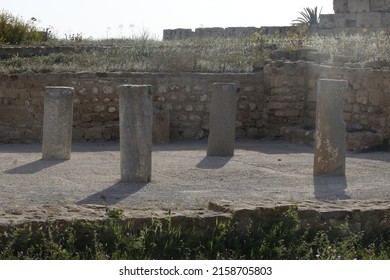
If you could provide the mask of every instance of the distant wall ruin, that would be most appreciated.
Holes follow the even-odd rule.
[[[258,33],[264,35],[285,34],[289,31],[294,29],[297,27],[291,26],[274,27],[261,27],[260,28],[254,27],[231,27],[223,28],[219,27],[207,28],[198,28],[193,31],[190,29],[165,29],[163,32],[163,40],[182,40],[192,38],[222,37],[227,38],[233,38],[249,36],[255,33]]]
[[[321,14],[318,26],[313,26],[309,28],[309,32],[316,32],[323,35],[345,32],[349,34],[364,33],[381,30],[387,34],[390,34],[390,0],[333,0],[334,14]],[[198,28],[193,31],[190,29],[167,29],[163,31],[163,40],[179,40],[191,38],[220,37],[231,38],[247,36],[257,33],[264,35],[285,34],[289,31],[293,31],[296,27],[292,26],[283,26],[281,27],[233,27],[223,28],[219,27],[207,28]]]

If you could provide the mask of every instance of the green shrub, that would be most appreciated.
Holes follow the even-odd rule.
[[[354,233],[349,230],[348,222],[337,227],[331,227],[318,231],[302,228],[300,222],[296,208],[292,208],[281,216],[270,221],[258,223],[250,222],[244,227],[242,223],[232,220],[217,222],[213,227],[186,222],[180,226],[173,226],[171,219],[154,220],[148,225],[142,227],[135,226],[131,223],[115,219],[94,222],[76,221],[69,224],[57,223],[49,223],[43,224],[31,223],[18,228],[12,228],[0,232],[0,259],[292,259],[390,259],[389,233],[384,232],[368,236],[362,232]]]
[[[40,31],[34,26],[33,22],[25,22],[21,19],[3,10],[0,13],[0,44],[8,44],[15,45],[31,43],[39,43],[48,40],[49,36],[48,30],[44,31]]]

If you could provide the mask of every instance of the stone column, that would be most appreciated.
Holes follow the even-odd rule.
[[[152,144],[152,128],[153,110],[150,85],[123,85],[118,87],[119,93],[119,107],[120,129],[120,160],[121,180],[125,182],[132,182],[143,183],[151,181]]]
[[[70,159],[71,155],[72,130],[73,116],[73,102],[74,88],[68,87],[55,87],[49,86],[45,88],[44,105],[43,133],[42,146],[42,158],[50,160],[65,160]]]
[[[236,106],[237,93],[240,91],[236,83],[214,83],[212,87],[212,97],[210,115],[210,130],[208,140],[207,156],[234,156],[235,136]]]
[[[315,144],[314,163],[314,176],[345,176],[346,146],[346,127],[343,116],[344,104],[344,98],[343,93],[347,88],[348,82],[344,80],[319,80],[317,84],[317,96],[316,119]]]

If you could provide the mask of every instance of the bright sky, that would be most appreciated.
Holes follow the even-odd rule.
[[[5,10],[26,20],[34,17],[38,20],[37,25],[41,27],[52,27],[57,37],[63,37],[67,34],[74,34],[81,33],[83,38],[92,37],[96,39],[111,37],[128,37],[132,35],[136,35],[145,30],[161,39],[163,29],[188,28],[208,27],[269,26],[283,26],[290,25],[292,21],[298,17],[300,12],[306,7],[313,8],[317,6],[322,9],[323,14],[333,13],[333,0],[216,0],[60,0],[0,0],[0,8]]]

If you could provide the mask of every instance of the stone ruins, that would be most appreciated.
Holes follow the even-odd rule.
[[[390,35],[390,0],[333,0],[334,14],[321,14],[318,26],[311,26],[308,32],[315,32],[324,35],[345,32],[350,34],[359,33],[363,33],[380,30]],[[198,28],[193,31],[190,29],[177,28],[179,29],[167,29],[163,31],[163,40],[179,40],[193,38],[218,37],[239,37],[251,35],[257,33],[264,35],[285,34],[295,28],[294,26],[272,27],[264,26],[266,27],[233,27],[223,28],[219,27],[203,28]]]
[[[233,83],[214,83],[212,89],[212,96],[210,118],[210,131],[208,139],[208,145],[207,156],[234,156],[235,133],[236,111],[236,102],[238,90],[237,84]]]
[[[151,95],[151,85],[122,85],[117,89],[119,90],[120,134],[120,160],[121,180],[125,182],[147,183],[151,181],[152,146],[152,132],[153,110]]]
[[[322,34],[343,32],[352,33],[382,30],[388,33],[390,28],[390,0],[334,0],[333,3],[335,14],[326,14],[320,16],[319,31],[320,29]]]
[[[66,87],[45,87],[44,108],[43,129],[42,150],[42,158],[44,159],[63,160],[70,159],[71,153],[72,132],[73,110],[73,104],[74,88]]]
[[[344,80],[334,80],[322,79],[318,81],[317,94],[316,122],[315,141],[314,164],[314,176],[345,176],[346,141],[346,127],[343,116],[344,100],[344,92],[348,86],[348,82]]]
[[[153,116],[152,85],[132,85],[126,84],[118,86],[119,98],[120,152],[120,165],[121,181],[129,183],[147,183],[151,181],[152,167],[152,130]],[[344,92],[348,85],[348,81],[340,80],[320,79],[317,83],[317,98],[315,144],[314,161],[314,176],[345,176],[346,140],[346,127],[343,116],[344,102]],[[47,86],[45,90],[43,127],[43,159],[68,160],[71,155],[73,104],[74,89],[69,87],[59,87]],[[210,116],[210,133],[208,139],[207,156],[215,156],[230,157],[234,156],[235,142],[236,103],[239,88],[237,83],[212,83],[212,96]]]
[[[343,114],[347,129],[347,150],[358,150],[388,142],[390,138],[390,73],[387,69],[352,68],[347,65],[330,66],[320,65],[314,62],[275,60],[264,66],[263,70],[256,73],[236,74],[163,73],[29,73],[6,75],[0,75],[0,143],[21,143],[42,141],[44,92],[46,86],[67,85],[74,87],[74,107],[72,133],[72,140],[100,141],[119,140],[119,97],[117,86],[125,84],[149,84],[153,86],[153,136],[156,141],[167,142],[171,139],[200,139],[208,137],[210,126],[209,118],[211,105],[212,84],[216,82],[225,83],[235,82],[241,89],[237,95],[235,133],[236,137],[258,138],[263,137],[282,137],[294,142],[310,144],[314,142],[314,129],[315,125],[317,81],[321,79],[333,79],[348,80],[348,86],[345,93]]]
[[[0,75],[0,143],[21,143],[42,141],[42,158],[47,159],[70,159],[71,140],[101,141],[121,139],[121,172],[123,181],[150,182],[151,143],[167,143],[171,139],[209,139],[208,155],[230,156],[234,154],[234,137],[260,138],[265,137],[281,137],[297,143],[316,144],[314,175],[343,175],[345,171],[345,144],[347,150],[362,150],[390,143],[390,76],[389,67],[380,68],[370,64],[360,68],[341,61],[329,66],[321,64],[327,57],[312,50],[299,50],[291,61],[277,55],[254,72],[241,74],[161,73],[31,73]],[[318,29],[326,32],[371,30],[390,27],[390,0],[334,0],[334,15],[322,15]],[[260,30],[251,27],[247,28],[222,28],[164,31],[164,39],[180,39],[190,36],[243,36]],[[324,156],[337,163],[322,166]],[[284,31],[284,26],[274,30],[270,27],[263,32]],[[57,87],[57,85],[68,85],[72,87]],[[139,135],[128,132],[139,131]],[[149,86],[130,86],[140,84]],[[341,148],[334,154],[336,147]],[[330,82],[333,78],[339,82]],[[142,107],[142,115],[138,110]]]
[[[182,40],[192,38],[222,37],[228,38],[232,38],[249,36],[255,33],[259,33],[263,35],[285,34],[290,30],[296,28],[291,26],[284,26],[280,27],[274,26],[269,27],[259,27],[261,28],[253,27],[231,27],[223,28],[219,27],[203,28],[196,28],[194,32],[192,29],[185,29],[181,28],[175,29],[167,29],[163,30],[163,40]]]

